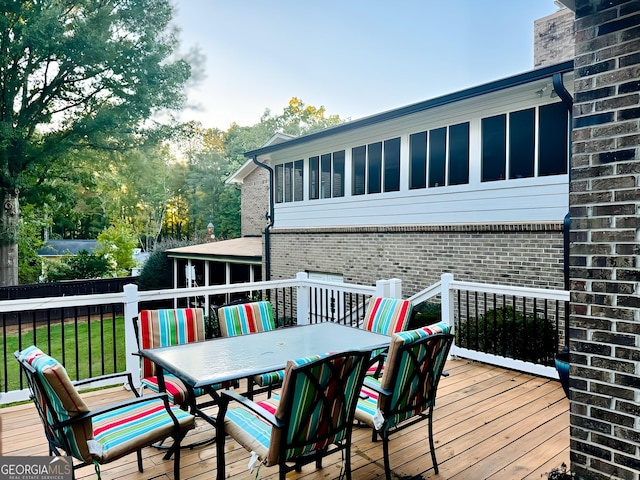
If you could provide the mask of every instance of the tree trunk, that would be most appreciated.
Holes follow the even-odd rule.
[[[12,192],[5,190],[2,193],[2,209],[0,213],[0,286],[18,285],[18,238],[17,236],[19,217],[19,199],[17,190]]]

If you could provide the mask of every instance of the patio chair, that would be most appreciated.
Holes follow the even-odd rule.
[[[143,310],[139,312],[139,318],[134,318],[134,326],[139,349],[146,349],[170,346],[205,340],[205,330],[203,310],[199,308],[181,308],[177,309]],[[185,409],[189,407],[192,413],[195,406],[195,399],[207,393],[202,389],[192,389],[175,376],[165,373],[164,378],[166,390],[169,396],[169,400]],[[149,360],[141,357],[141,385],[156,393],[160,391],[155,364]],[[229,388],[231,384],[215,385],[214,388]]]
[[[370,351],[351,351],[343,353],[318,355],[287,362],[281,395],[273,408],[268,408],[270,404],[258,404],[234,392],[222,391],[218,420],[219,428],[217,446],[217,463],[218,480],[225,479],[225,436],[229,435],[267,466],[279,465],[279,479],[284,480],[287,473],[293,470],[300,471],[301,466],[315,461],[317,468],[322,468],[322,458],[337,451],[345,450],[345,470],[347,479],[351,478],[350,458],[351,438],[354,411],[370,356]],[[241,405],[229,410],[230,401],[238,401]]]
[[[384,371],[381,378],[366,377],[355,414],[357,420],[373,428],[372,439],[376,440],[378,435],[382,436],[384,464],[386,479],[391,480],[388,443],[390,434],[424,420],[428,420],[428,431],[430,451],[435,473],[439,473],[434,447],[432,421],[438,383],[449,351],[453,341],[449,325],[439,323],[426,327],[393,334]]]
[[[366,330],[391,336],[392,334],[405,330],[410,320],[413,307],[411,302],[403,299],[376,297],[372,297],[369,302],[363,321],[362,328]],[[380,376],[384,367],[384,358],[386,355],[386,349],[373,351],[372,359],[378,357],[369,368],[368,375],[372,375],[376,377]]]
[[[143,473],[141,449],[170,437],[174,440],[173,447],[164,455],[165,460],[174,454],[174,478],[179,480],[180,468],[180,443],[186,432],[194,427],[194,416],[169,403],[167,393],[142,397],[132,388],[135,397],[129,400],[90,410],[76,390],[77,386],[107,378],[125,377],[130,386],[132,379],[130,373],[101,376],[77,382],[71,382],[64,367],[57,361],[33,345],[20,352],[14,353],[26,378],[31,395],[43,424],[50,456],[68,455],[80,461],[73,468],[94,464],[99,477],[99,466],[135,452],[137,456],[138,470]]]
[[[275,322],[271,303],[267,301],[239,303],[220,307],[218,311],[218,318],[221,334],[226,337],[275,330]],[[272,388],[282,383],[284,376],[284,369],[255,376],[249,381],[248,394],[251,397],[259,391],[267,391],[270,395]],[[261,390],[253,390],[253,382],[264,389]]]

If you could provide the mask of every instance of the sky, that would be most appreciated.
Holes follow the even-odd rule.
[[[247,127],[258,123],[267,108],[275,115],[281,113],[293,96],[307,105],[326,108],[326,115],[339,115],[342,120],[353,120],[479,85],[533,69],[533,22],[558,10],[553,0],[176,0],[174,24],[179,29],[180,51],[185,54],[197,49],[199,57],[193,81],[189,84],[187,108],[179,116],[182,121],[197,120],[206,127],[227,130],[232,123]]]

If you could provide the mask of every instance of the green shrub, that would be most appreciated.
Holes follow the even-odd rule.
[[[433,324],[441,321],[441,307],[440,303],[424,302],[414,306],[411,317],[409,321],[407,329],[415,329]]]
[[[158,243],[146,261],[138,277],[136,278],[136,282],[140,290],[145,290],[168,289],[173,288],[173,262],[170,260],[165,252],[166,250],[190,245],[194,242],[188,242],[171,239],[167,239]]]
[[[525,361],[544,364],[551,364],[556,350],[555,330],[553,325],[549,320],[529,314],[525,315],[508,305],[503,307],[488,310],[485,314],[456,325],[456,344],[461,347]]]

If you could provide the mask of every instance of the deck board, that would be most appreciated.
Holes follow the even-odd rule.
[[[426,422],[421,422],[392,436],[390,443],[390,460],[394,478],[418,480],[423,479],[513,479],[534,480],[569,460],[569,422],[568,403],[560,384],[556,381],[459,359],[450,359],[445,366],[450,375],[441,379],[434,416],[434,435],[440,472],[435,475],[428,448]],[[4,455],[47,455],[47,446],[39,419],[31,403],[1,409],[0,452]],[[173,480],[173,462],[162,460],[163,452],[150,446],[144,450],[144,473],[138,472],[134,454],[102,467],[102,479],[148,480]],[[384,479],[381,442],[371,442],[371,429],[356,425],[353,430],[352,467],[354,480]],[[215,445],[211,444],[181,451],[181,479],[186,480],[202,480],[214,478],[216,471]],[[262,478],[272,480],[277,478],[277,468],[262,466],[257,474],[246,470],[250,454],[231,439],[225,442],[227,479],[234,480]],[[300,473],[290,472],[287,479],[328,480],[338,478],[342,465],[341,456],[337,454],[324,459],[322,469],[316,470],[314,465],[305,466]],[[85,401],[92,407],[124,399],[132,394],[121,387],[83,394]],[[207,438],[214,433],[209,425],[200,420],[196,432],[189,432],[188,441]],[[96,479],[92,466],[76,470],[76,479]]]

